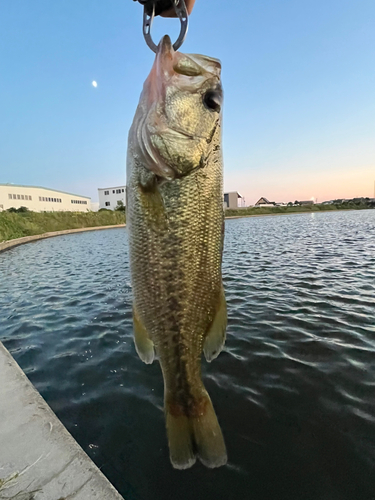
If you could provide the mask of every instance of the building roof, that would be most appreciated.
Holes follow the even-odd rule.
[[[263,197],[261,197],[255,204],[255,205],[260,204],[272,204],[275,202],[270,202],[267,198]]]
[[[126,188],[126,185],[121,185],[119,186],[115,186],[102,188],[98,188],[98,190],[106,190],[113,189]]]
[[[0,183],[0,186],[17,187],[25,188],[44,189],[44,190],[57,192],[68,195],[77,197],[84,198],[91,200],[91,197],[89,197],[72,193],[67,192],[56,189],[48,188],[40,186],[21,185],[9,183]]]
[[[224,193],[224,195],[235,194],[237,194],[238,199],[239,198],[243,198],[241,194],[240,196],[240,193],[236,191],[234,192],[228,192]]]

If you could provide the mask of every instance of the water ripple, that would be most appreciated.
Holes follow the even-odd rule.
[[[375,243],[375,211],[360,211],[227,220],[223,271],[229,318],[226,348],[216,361],[202,366],[204,380],[214,403],[228,445],[229,463],[227,467],[211,471],[199,465],[188,471],[173,471],[169,464],[163,412],[163,382],[158,364],[144,366],[136,355],[132,338],[131,290],[129,275],[126,230],[121,229],[71,235],[33,243],[0,255],[0,323],[2,340],[68,429],[126,499],[237,500],[251,498],[255,500],[372,500],[375,489]]]

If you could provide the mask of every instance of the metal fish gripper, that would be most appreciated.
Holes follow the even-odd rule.
[[[188,14],[184,0],[173,0],[173,4],[176,14],[180,21],[181,28],[180,33],[176,41],[173,45],[173,49],[176,51],[180,48],[184,41],[188,30]],[[152,10],[149,15],[149,10],[144,4],[143,25],[143,34],[146,42],[149,47],[152,51],[156,53],[158,47],[152,39],[151,33],[151,29],[152,25],[155,15],[155,0],[152,4]]]

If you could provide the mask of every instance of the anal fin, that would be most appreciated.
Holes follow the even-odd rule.
[[[203,349],[204,354],[207,361],[210,362],[218,356],[223,348],[225,341],[226,336],[227,316],[227,312],[224,288],[222,285],[218,306],[217,312],[205,338]]]
[[[134,337],[135,347],[138,354],[140,358],[144,363],[149,364],[153,362],[155,355],[154,345],[147,332],[136,311],[135,306],[133,306],[133,315]]]

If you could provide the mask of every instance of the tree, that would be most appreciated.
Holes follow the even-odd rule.
[[[10,208],[6,210],[11,213],[23,213],[30,212],[30,211],[27,207],[23,206],[22,206],[21,207],[17,209],[14,207],[10,207]]]
[[[125,212],[125,208],[124,204],[121,200],[117,202],[117,207],[116,205],[115,211],[121,211]]]

